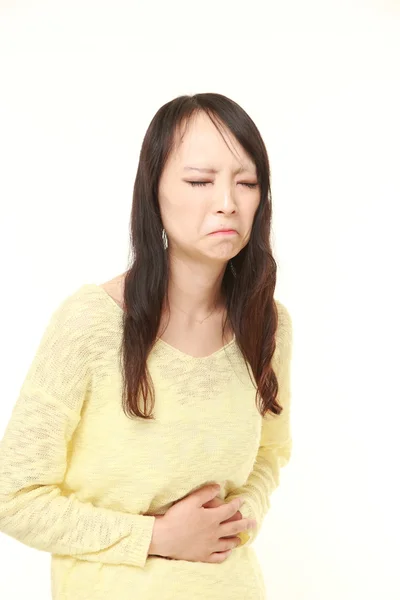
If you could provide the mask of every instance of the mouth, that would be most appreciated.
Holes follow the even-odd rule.
[[[211,233],[210,235],[238,235],[238,233],[236,230],[232,229],[227,229],[223,230],[218,230]]]

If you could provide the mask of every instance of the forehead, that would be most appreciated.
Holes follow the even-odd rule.
[[[183,123],[178,129],[175,136],[175,143],[173,157],[175,164],[186,170],[185,167],[192,166],[203,168],[208,168],[208,172],[217,172],[227,161],[234,167],[241,167],[255,171],[255,167],[253,162],[233,135],[224,124],[219,123],[219,127],[222,131],[222,135],[208,116],[203,113],[199,113],[191,118],[188,123]]]

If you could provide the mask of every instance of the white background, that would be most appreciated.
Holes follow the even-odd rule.
[[[0,166],[1,345],[2,365],[1,434],[6,426],[19,388],[48,317],[62,298],[84,283],[102,283],[127,269],[131,199],[139,151],[148,124],[160,106],[178,95],[212,91],[230,96],[252,116],[265,140],[271,164],[274,219],[273,243],[279,268],[276,295],[290,310],[294,326],[292,381],[294,452],[255,545],[264,571],[269,600],[400,600],[398,564],[400,558],[398,473],[399,445],[399,273],[400,5],[398,1],[311,0],[188,2],[57,1],[15,2],[2,0],[0,28]],[[34,550],[3,534],[0,538],[0,598],[50,600],[50,555]]]

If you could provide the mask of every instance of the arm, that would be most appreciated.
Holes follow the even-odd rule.
[[[273,359],[274,368],[278,381],[279,389],[277,399],[283,409],[280,415],[267,414],[263,419],[260,444],[253,468],[245,484],[226,496],[225,501],[228,502],[239,496],[245,500],[239,510],[243,518],[251,518],[256,520],[257,526],[251,530],[241,532],[237,535],[243,540],[241,545],[252,543],[257,536],[261,528],[262,522],[270,507],[270,500],[272,492],[278,487],[280,480],[280,469],[288,464],[291,456],[292,444],[290,416],[291,394],[290,378],[292,350],[292,323],[290,315],[285,306],[277,301],[278,315],[277,344]]]
[[[95,562],[144,566],[147,558],[155,520],[153,516],[137,515],[95,506],[90,502],[82,502],[72,493],[67,495],[62,486],[66,469],[70,441],[80,419],[80,413],[91,382],[91,346],[95,343],[88,332],[92,316],[90,310],[70,295],[53,313],[21,388],[3,437],[0,442],[0,531],[35,549]]]

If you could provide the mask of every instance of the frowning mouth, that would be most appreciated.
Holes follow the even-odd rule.
[[[210,235],[237,235],[238,233],[236,230],[232,229],[221,229],[223,230],[218,230],[211,233]]]

